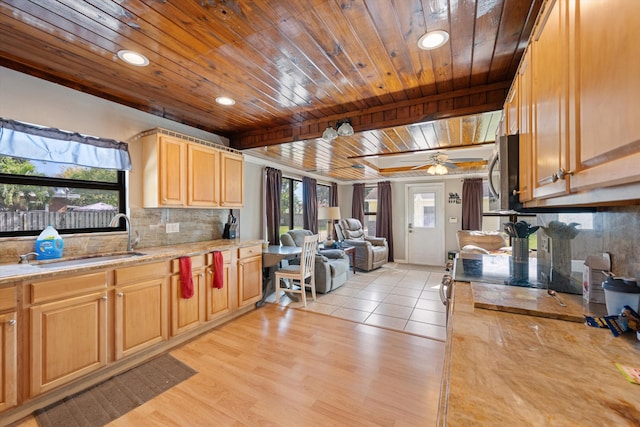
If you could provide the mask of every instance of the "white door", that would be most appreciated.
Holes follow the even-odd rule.
[[[424,184],[417,186],[407,185],[407,223],[406,238],[407,246],[408,262],[412,264],[440,266],[444,265],[446,256],[444,252],[444,218],[445,214],[444,205],[444,183]]]

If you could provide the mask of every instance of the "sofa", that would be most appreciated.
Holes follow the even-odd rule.
[[[356,247],[356,267],[361,270],[366,271],[370,271],[379,267],[388,262],[389,250],[386,238],[367,236],[364,231],[361,223],[358,219],[351,218],[347,219],[341,219],[336,226],[336,233],[339,239],[343,244]]]
[[[328,249],[326,250],[319,250],[315,257],[315,264],[314,271],[316,292],[323,293],[327,293],[343,285],[348,279],[349,275],[350,261],[349,257],[342,250],[336,249]],[[290,230],[286,233],[280,236],[280,241],[283,246],[294,246],[301,247],[305,236],[312,235],[310,230]]]

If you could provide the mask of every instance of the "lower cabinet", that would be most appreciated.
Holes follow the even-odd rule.
[[[37,395],[81,377],[106,365],[108,352],[107,343],[107,288],[106,272],[66,277],[31,284],[31,305],[29,309],[31,326],[30,347],[31,396]]]
[[[166,263],[162,262],[124,268],[116,270],[115,326],[115,358],[120,359],[168,339],[168,317],[167,270]]]
[[[198,326],[205,321],[205,289],[204,285],[205,279],[204,267],[205,257],[202,255],[191,257],[191,275],[193,283],[193,296],[186,298],[183,295],[181,278],[180,277],[180,261],[177,259],[171,261],[171,287],[170,291],[171,311],[171,335],[174,336]]]
[[[17,332],[16,307],[15,287],[0,289],[0,314],[0,333],[0,412],[17,405]]]
[[[215,320],[231,312],[237,304],[234,297],[237,286],[236,274],[236,270],[233,266],[233,263],[236,259],[232,250],[221,251],[223,258],[223,273],[222,271],[223,284],[222,288],[217,288],[213,287],[213,277],[215,272],[214,257],[213,253],[206,254],[205,284],[206,292],[206,313],[207,321]]]
[[[238,270],[238,306],[243,307],[255,303],[261,299],[262,295],[262,252],[261,245],[257,245],[239,249]]]

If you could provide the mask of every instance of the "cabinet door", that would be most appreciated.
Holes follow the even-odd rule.
[[[115,343],[116,359],[122,358],[163,341],[168,338],[167,278],[157,278],[130,285],[116,287],[115,320]]]
[[[530,49],[526,50],[520,65],[517,77],[519,84],[519,113],[518,115],[519,123],[519,199],[522,203],[532,200],[532,172],[534,166],[532,162],[532,124],[531,117],[532,109],[531,88],[532,78],[530,58]]]
[[[178,274],[171,277],[171,335],[173,336],[197,326],[204,322],[206,318],[205,313],[205,300],[206,298],[204,284],[204,269],[193,270],[192,275],[194,290],[194,295],[188,299],[183,298],[182,295],[180,275]]]
[[[69,299],[30,307],[31,327],[31,396],[47,391],[94,371],[106,365],[107,357],[107,296],[101,292]]]
[[[506,124],[508,135],[516,135],[519,131],[519,107],[520,97],[519,93],[520,92],[518,75],[514,79],[513,83],[506,100],[504,108],[506,115]]]
[[[221,206],[226,207],[243,207],[244,180],[244,161],[242,156],[226,152],[220,152],[221,178]]]
[[[577,133],[573,150],[575,157],[572,167],[575,174],[571,182],[572,190],[579,190],[640,181],[640,121],[638,117],[638,101],[640,97],[640,33],[635,30],[640,12],[640,1],[610,0],[606,2],[576,2],[574,13],[576,22],[575,30],[577,87],[576,91],[578,103],[576,109]]]
[[[255,256],[251,257],[238,259],[238,305],[241,307],[257,302],[262,296],[262,256]]]
[[[187,144],[187,151],[188,176],[187,183],[187,204],[190,206],[215,207],[219,207],[219,178],[218,151],[199,144]]]
[[[17,335],[16,312],[0,315],[0,412],[10,408],[17,404]]]
[[[223,287],[220,289],[212,287],[213,282],[214,266],[212,262],[213,258],[212,254],[207,255],[210,260],[209,265],[206,269],[205,281],[205,285],[207,297],[207,320],[213,320],[223,316],[232,311],[231,298],[230,300],[231,292],[230,287],[235,285],[235,281],[230,277],[232,272],[231,265],[231,251],[222,251],[224,260],[223,269]]]
[[[160,135],[159,140],[158,172],[159,188],[159,205],[164,206],[185,206],[185,188],[186,166],[185,143],[177,139]]]
[[[563,194],[568,191],[568,179],[556,179],[559,170],[568,170],[567,102],[568,92],[568,63],[566,13],[566,0],[552,0],[549,4],[549,8],[541,20],[541,24],[535,31],[532,46],[532,70],[533,74],[532,91],[534,109],[533,155],[534,167],[534,198],[542,198]]]

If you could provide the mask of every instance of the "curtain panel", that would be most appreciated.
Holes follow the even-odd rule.
[[[303,187],[303,228],[311,231],[316,235],[318,231],[317,193],[317,183],[315,179],[307,177],[303,177],[302,181]]]
[[[8,156],[31,160],[45,161],[108,169],[123,170],[131,170],[131,164],[127,143],[114,140],[82,135],[78,133],[68,132],[53,128],[46,128],[6,119],[0,117],[0,154]]]
[[[352,206],[352,218],[357,219],[364,225],[364,202],[365,183],[358,183],[353,185]]]
[[[483,201],[483,182],[482,178],[469,178],[463,180],[462,197],[462,230],[482,230]]]
[[[330,206],[335,207],[339,207],[338,192],[338,188],[337,183],[333,182],[335,183],[331,183],[330,200]],[[334,221],[333,234],[332,236],[333,240],[338,240],[336,231],[335,224],[336,221]]]
[[[265,205],[267,237],[271,245],[280,245],[280,234],[279,232],[281,216],[281,207],[280,198],[281,194],[282,174],[280,170],[268,167],[266,167],[265,170],[266,177],[265,190],[265,197],[266,201]]]
[[[391,181],[379,182],[377,187],[378,191],[378,204],[376,214],[376,237],[385,237],[387,241],[389,249],[388,259],[389,263],[394,261],[393,238],[392,202]]]

